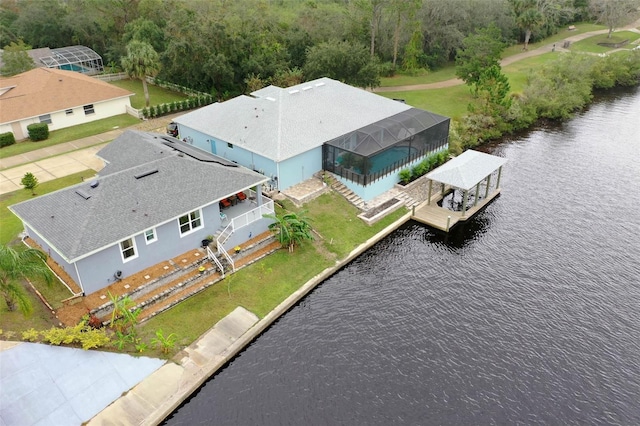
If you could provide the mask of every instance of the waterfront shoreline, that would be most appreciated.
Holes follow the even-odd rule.
[[[331,267],[327,268],[309,280],[260,320],[251,312],[239,307],[164,365],[110,405],[89,421],[87,425],[115,424],[120,425],[157,425],[161,423],[199,388],[275,322],[320,284],[363,253],[411,219],[411,211],[407,213],[358,246],[346,257]]]

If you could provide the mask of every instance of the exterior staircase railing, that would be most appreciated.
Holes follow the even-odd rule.
[[[221,273],[222,279],[223,277],[224,279],[225,275],[224,269],[221,263],[211,249],[207,246],[207,253],[210,260],[214,262],[220,271]]]

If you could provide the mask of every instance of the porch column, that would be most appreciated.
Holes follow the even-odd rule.
[[[480,182],[478,182],[476,186],[475,196],[474,201],[474,208],[477,204],[479,196]]]
[[[466,207],[468,196],[468,191],[466,190],[465,189],[463,193],[462,210],[462,215],[464,218],[466,211]]]
[[[262,205],[263,204],[262,199],[262,190],[261,192],[262,185],[257,185],[256,188],[256,201],[258,206]]]
[[[502,170],[502,166],[500,166],[498,170],[498,176],[496,185],[496,189],[499,189],[501,177]]]
[[[488,175],[486,179],[487,183],[486,181],[485,200],[488,197],[490,185],[491,179],[491,175]]]

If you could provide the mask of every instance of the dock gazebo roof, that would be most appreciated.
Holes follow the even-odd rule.
[[[468,150],[427,174],[425,178],[467,191],[471,189],[507,162],[506,159],[488,154],[472,150]]]

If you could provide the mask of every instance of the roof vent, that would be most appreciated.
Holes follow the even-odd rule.
[[[307,91],[313,88],[312,86],[307,86],[302,88],[303,91]]]
[[[326,84],[323,82],[318,82],[320,83],[316,83],[315,86],[318,87],[324,86]]]
[[[276,100],[275,98],[271,97],[267,97],[264,99],[271,101],[271,102],[275,102]]]
[[[151,169],[153,170],[148,170],[144,172],[135,175],[133,176],[137,179],[140,179],[153,174],[158,173],[158,169]]]
[[[299,93],[299,90],[295,89],[290,91],[289,90],[289,94],[294,94]]]
[[[90,181],[90,186],[91,188],[95,188],[98,187],[99,183],[99,181],[95,180],[91,182]]]
[[[88,194],[81,189],[77,189],[76,188],[75,193],[79,195],[86,200],[87,200],[92,197],[90,196],[92,195]]]

